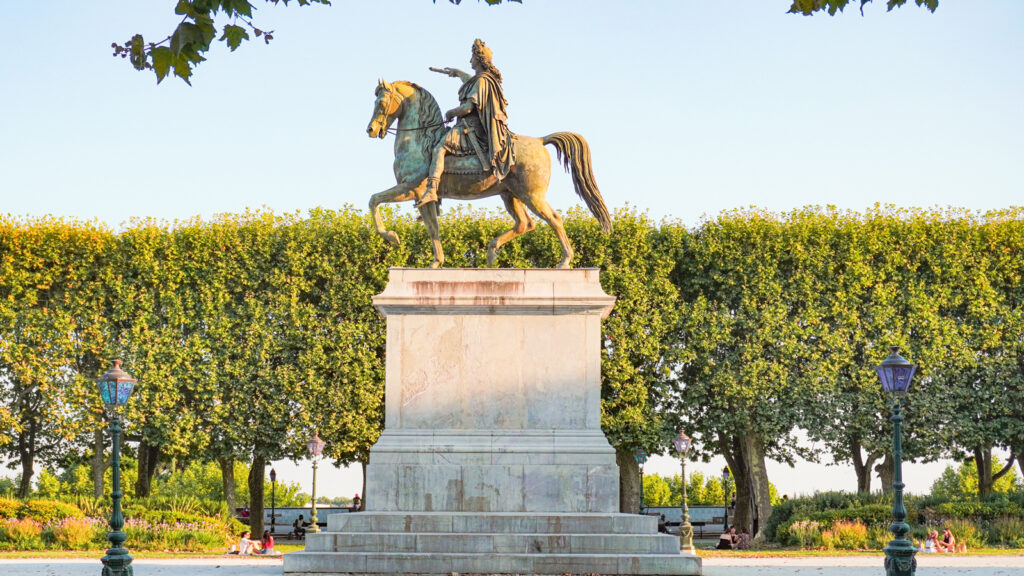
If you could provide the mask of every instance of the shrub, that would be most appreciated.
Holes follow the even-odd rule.
[[[992,521],[1003,516],[1022,516],[1022,510],[1020,505],[1010,499],[1001,499],[984,502],[978,501],[959,501],[942,503],[935,506],[934,511],[937,520],[954,519],[972,519],[978,521]]]
[[[893,537],[892,533],[888,529],[888,525],[879,524],[875,524],[867,527],[867,539],[866,546],[871,549],[883,549]],[[922,536],[914,536],[923,540],[927,533]],[[914,535],[913,530],[911,535]]]
[[[822,540],[821,525],[817,522],[804,520],[795,522],[788,527],[788,540],[790,544],[796,545],[802,548],[820,548],[822,545]]]
[[[994,544],[1000,544],[1012,547],[1024,547],[1024,518],[1017,516],[1005,516],[996,519],[990,524],[988,541]]]
[[[858,521],[851,521],[839,520],[830,528],[821,532],[822,544],[829,549],[852,550],[859,550],[867,547],[868,537],[868,529],[864,524]]]
[[[16,518],[21,505],[21,503],[17,500],[6,498],[0,498],[0,519]]]
[[[24,502],[21,506],[19,513],[20,517],[34,520],[44,523],[52,523],[69,518],[82,518],[85,516],[78,507],[69,503],[52,500],[42,500],[37,499]]]
[[[975,549],[983,547],[985,543],[984,533],[979,529],[977,525],[969,520],[953,519],[943,523],[943,529],[949,529],[956,540],[957,545],[964,544],[970,549]]]
[[[76,495],[73,499],[74,504],[81,510],[86,517],[97,518],[109,517],[112,512],[106,501],[105,497],[96,497],[89,495]]]
[[[892,516],[891,506],[884,504],[869,504],[869,505],[829,510],[808,515],[808,519],[819,521],[819,523],[831,525],[839,521],[859,521],[865,524],[872,524],[889,522]]]
[[[96,537],[97,529],[105,535],[106,531],[102,520],[88,518],[78,518],[70,517],[51,525],[54,544],[61,549],[80,550],[89,548],[90,543],[94,541]]]
[[[0,543],[4,548],[14,550],[36,550],[45,548],[42,536],[43,532],[43,523],[30,519],[9,519],[0,522]]]

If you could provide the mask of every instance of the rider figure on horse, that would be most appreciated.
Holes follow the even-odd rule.
[[[508,128],[506,108],[507,104],[501,84],[502,80],[501,74],[492,61],[492,52],[480,39],[476,39],[472,47],[471,67],[476,74],[472,75],[454,68],[430,69],[460,79],[464,82],[459,91],[460,106],[445,113],[445,122],[458,117],[456,124],[448,130],[433,150],[425,192],[415,206],[421,207],[438,200],[437,194],[441,175],[444,171],[445,155],[451,153],[460,156],[477,156],[485,173],[490,171],[499,182],[507,175],[515,163],[513,140],[514,136]]]

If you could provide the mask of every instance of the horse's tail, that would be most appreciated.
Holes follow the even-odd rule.
[[[601,225],[603,231],[609,233],[612,229],[612,221],[593,174],[589,146],[583,137],[578,134],[570,132],[558,132],[545,136],[542,140],[544,145],[553,145],[557,153],[557,158],[571,175],[576,193],[586,204],[592,213]]]

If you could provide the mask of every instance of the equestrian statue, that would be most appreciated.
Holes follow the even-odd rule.
[[[396,135],[394,169],[397,185],[372,196],[369,205],[378,233],[392,243],[399,244],[398,234],[386,228],[377,208],[383,203],[415,200],[432,242],[434,259],[431,268],[439,268],[444,262],[438,223],[438,202],[443,199],[472,200],[499,195],[514,221],[513,227],[490,241],[487,251],[488,265],[494,266],[497,250],[508,241],[533,229],[534,224],[527,210],[547,222],[555,232],[561,245],[562,257],[558,268],[569,268],[573,252],[560,217],[544,198],[549,184],[551,160],[545,145],[553,145],[559,160],[571,175],[576,193],[586,204],[605,232],[611,232],[612,222],[592,172],[589,146],[582,136],[571,132],[557,132],[541,138],[516,135],[509,130],[501,74],[492,62],[492,51],[478,38],[473,44],[470,62],[474,75],[452,68],[433,68],[429,70],[459,78],[463,83],[459,91],[459,106],[441,115],[437,102],[429,92],[413,82],[378,80],[372,117],[367,129],[368,136],[383,139],[389,131]],[[452,119],[457,120],[451,128],[445,127]]]

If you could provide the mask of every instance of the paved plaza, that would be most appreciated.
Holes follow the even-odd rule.
[[[883,576],[882,557],[850,557],[782,558],[704,558],[704,576]],[[138,560],[133,563],[136,576],[278,576],[282,574],[282,561],[278,559],[225,558],[190,559]],[[1024,555],[1010,556],[972,556],[920,555],[917,575],[925,576],[1024,576]],[[7,576],[96,576],[101,572],[99,560],[11,559],[0,559],[0,574]]]

